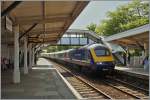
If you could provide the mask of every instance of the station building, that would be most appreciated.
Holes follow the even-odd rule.
[[[2,96],[5,98],[23,98],[21,97],[28,98],[41,98],[47,96],[46,98],[54,98],[58,97],[61,99],[68,99],[67,96],[70,96],[69,99],[73,99],[77,98],[80,99],[80,95],[69,85],[68,84],[56,70],[51,66],[45,66],[39,65],[45,70],[35,70],[35,59],[38,49],[37,45],[48,43],[52,45],[56,45],[72,23],[79,15],[89,2],[87,1],[68,1],[70,2],[64,1],[36,1],[38,2],[30,1],[2,1],[1,4],[1,63],[1,68],[4,73],[2,73]],[[127,48],[131,47],[128,45],[135,45],[138,47],[142,47],[144,51],[143,55],[148,55],[149,40],[148,35],[149,37],[149,25],[146,25],[130,31],[130,30],[123,33],[116,34],[116,35],[105,38],[106,42],[113,42],[127,47]],[[39,88],[41,85],[46,87]],[[7,69],[13,69],[11,70],[7,72]],[[65,95],[64,91],[68,91]],[[47,77],[51,75],[51,78]],[[48,68],[49,70],[44,71]],[[52,72],[49,73],[50,69]],[[47,61],[43,63],[48,63]],[[50,83],[52,87],[49,86]],[[55,90],[57,91],[50,91]]]

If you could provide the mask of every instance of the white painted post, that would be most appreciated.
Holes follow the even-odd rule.
[[[30,44],[29,47],[29,68],[32,69],[32,44]]]
[[[146,56],[148,56],[148,51],[149,53],[148,47],[149,49],[148,44],[149,43],[144,43],[145,55]]]
[[[34,47],[32,50],[32,66],[36,65],[34,63]]]
[[[16,83],[20,83],[20,76],[19,63],[19,26],[18,25],[14,27],[14,67],[13,78],[13,82]]]
[[[24,74],[28,74],[27,59],[27,37],[25,37],[24,40]]]
[[[142,64],[145,57],[145,54],[143,49],[141,58],[140,62],[141,60],[140,64]]]
[[[134,56],[134,62],[133,66],[136,66],[136,56]]]

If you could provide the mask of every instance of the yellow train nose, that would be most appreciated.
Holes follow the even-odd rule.
[[[111,54],[107,56],[96,56],[94,49],[91,49],[91,53],[94,61],[95,63],[100,62],[113,61],[114,61],[112,54]]]

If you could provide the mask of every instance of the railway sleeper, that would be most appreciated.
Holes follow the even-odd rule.
[[[74,79],[69,79],[70,81],[74,82],[83,83],[81,81]]]
[[[71,84],[82,84],[84,83],[80,82],[70,81]]]
[[[74,84],[76,85],[73,84],[74,87],[80,87],[78,86],[83,87],[89,87],[86,85]]]
[[[80,87],[75,87],[75,89],[82,90],[80,89],[85,90],[93,90],[88,87],[82,87],[84,88]]]
[[[131,84],[128,83],[120,80],[118,79],[114,79],[117,81],[122,83],[126,85],[127,84],[131,86],[132,87],[139,88],[141,90],[148,91],[146,89],[139,87],[135,86],[133,83]]]
[[[82,93],[80,94],[85,93],[95,93],[95,91],[84,91],[79,93]]]
[[[80,83],[70,82],[71,84],[76,85],[86,85],[84,83]]]
[[[79,89],[75,89],[80,92],[87,91],[92,91],[93,89],[88,88],[90,89],[84,89],[84,90],[80,88]]]
[[[129,88],[118,88],[120,89],[131,94],[133,94],[140,97],[142,96],[143,97],[146,95],[136,92],[138,91],[127,89]]]
[[[139,94],[136,96],[141,96],[139,97],[144,96],[146,95],[142,94],[141,94],[136,91],[137,90],[130,89],[125,86],[115,86],[118,88],[131,94],[136,94],[134,95]]]
[[[84,94],[80,94],[84,97],[89,97],[93,96],[91,97],[96,96],[101,96],[99,95],[101,94],[97,93],[88,94],[90,93],[86,94],[88,93]]]
[[[149,96],[145,96],[147,97],[140,98],[142,99],[149,100]]]
[[[84,87],[88,87],[85,85],[75,84],[71,84],[75,87],[79,86]]]
[[[138,93],[133,93],[136,95],[142,97],[146,97],[147,95],[142,94],[137,92]]]
[[[94,97],[87,97],[90,99],[104,99],[104,96],[96,96]]]
[[[86,88],[91,88],[91,87],[84,85],[85,86],[79,85],[72,85],[75,87]]]
[[[80,80],[74,79],[72,78],[71,80],[71,78],[69,79],[73,82],[78,82],[83,83],[79,81]]]

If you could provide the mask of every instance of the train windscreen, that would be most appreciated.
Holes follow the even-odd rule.
[[[105,49],[95,49],[95,52],[96,56],[109,56],[110,54],[109,50]]]

